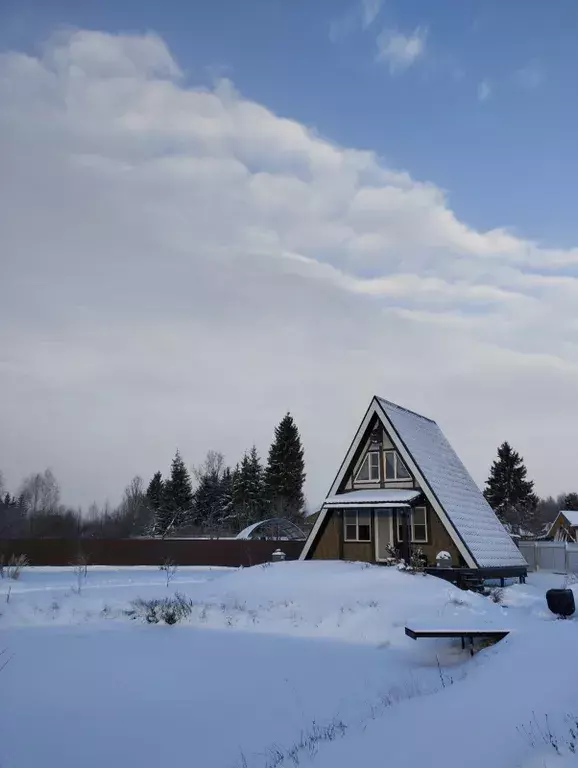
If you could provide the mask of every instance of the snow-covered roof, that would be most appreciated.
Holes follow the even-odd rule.
[[[547,537],[551,537],[558,521],[561,515],[565,517],[571,527],[578,527],[578,510],[560,510],[556,516],[555,520],[549,525],[545,535]],[[560,529],[556,530],[556,535],[558,535]]]
[[[578,526],[578,510],[561,510],[561,514],[566,518],[572,527]]]
[[[377,507],[382,506],[387,507],[408,506],[409,502],[413,501],[422,495],[420,490],[410,489],[380,489],[368,490],[358,490],[327,497],[323,506],[340,507],[348,505]]]
[[[424,493],[429,489],[453,525],[460,538],[480,567],[491,567],[525,565],[526,561],[500,522],[463,464],[436,423],[430,419],[381,398],[375,398],[401,441],[400,453],[408,452],[411,458],[410,464],[414,464],[425,481]]]

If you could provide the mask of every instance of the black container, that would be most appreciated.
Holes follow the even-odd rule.
[[[547,603],[550,611],[560,616],[567,617],[575,613],[575,602],[573,593],[571,589],[549,589],[546,594]]]

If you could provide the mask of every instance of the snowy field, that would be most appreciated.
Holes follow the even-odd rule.
[[[543,573],[530,576],[529,583],[505,588],[502,603],[458,590],[439,579],[356,563],[296,562],[238,570],[181,568],[169,584],[158,568],[90,568],[81,582],[70,568],[27,568],[18,581],[0,580],[0,665],[9,660],[0,673],[0,767],[34,768],[40,764],[65,768],[184,766],[207,768],[285,768],[308,764],[316,768],[350,768],[354,766],[401,766],[464,764],[471,768],[563,768],[577,765],[578,735],[573,715],[578,715],[578,620],[558,621],[548,612],[543,594],[550,586],[563,586],[564,576]],[[405,623],[420,622],[484,623],[513,630],[507,639],[470,657],[457,640],[411,640],[404,635]],[[134,599],[172,596],[177,591],[193,601],[190,616],[175,626],[149,623],[129,615]]]

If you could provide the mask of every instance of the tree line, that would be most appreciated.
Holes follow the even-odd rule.
[[[233,468],[228,466],[222,453],[209,450],[203,463],[189,471],[178,450],[165,477],[158,470],[146,484],[138,475],[126,486],[121,503],[116,507],[91,505],[86,514],[60,504],[60,486],[50,470],[28,476],[14,495],[8,493],[0,471],[0,537],[64,537],[89,536],[109,538],[123,538],[133,536],[205,535],[211,536],[236,534],[249,524],[272,517],[286,517],[297,521],[302,517],[305,503],[303,489],[305,478],[304,453],[298,428],[290,414],[286,414],[276,428],[266,462],[262,461],[254,445]],[[544,535],[560,509],[578,509],[578,492],[565,493],[541,499],[534,493],[534,482],[530,480],[522,457],[507,441],[499,447],[485,486],[484,495],[504,525],[513,534]]]
[[[236,534],[251,523],[273,517],[284,517],[297,521],[302,518],[305,506],[304,488],[305,476],[304,452],[299,431],[291,414],[287,413],[276,427],[266,462],[262,461],[254,445],[233,468],[228,466],[222,453],[210,450],[202,464],[189,471],[178,449],[165,478],[159,469],[147,484],[137,475],[125,489],[121,503],[115,509],[106,504],[102,509],[93,503],[86,514],[60,504],[60,486],[50,470],[28,476],[13,496],[6,489],[0,472],[0,537],[66,537],[89,536],[109,538],[121,538],[133,536],[216,535]]]

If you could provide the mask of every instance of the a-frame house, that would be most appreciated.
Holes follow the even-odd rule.
[[[392,547],[407,557],[412,549],[419,547],[431,567],[435,566],[438,552],[450,552],[453,568],[482,570],[487,577],[525,576],[527,563],[436,423],[430,419],[376,396],[372,400],[337,474],[301,555],[301,559],[315,558],[357,560],[379,563],[390,559]]]

